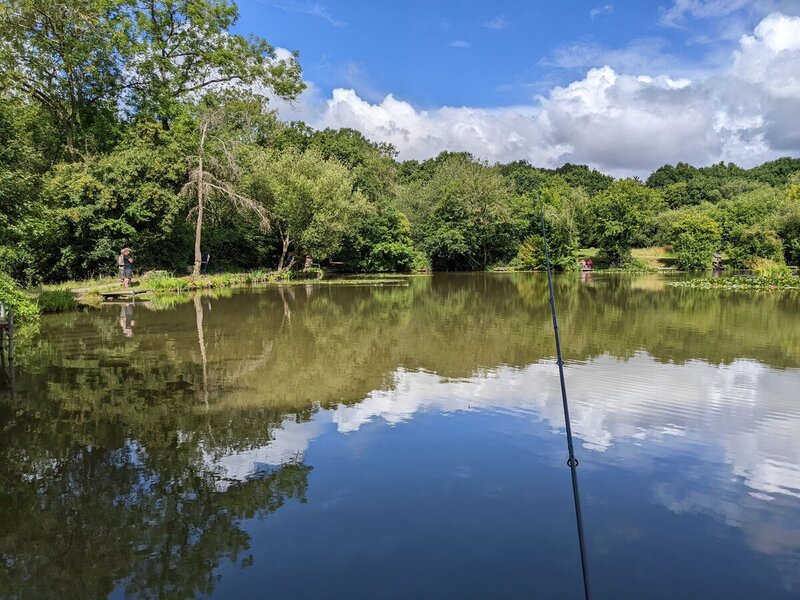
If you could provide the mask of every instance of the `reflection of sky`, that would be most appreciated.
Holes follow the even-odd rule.
[[[584,443],[579,454],[584,470],[613,466],[644,473],[669,471],[653,488],[653,498],[674,513],[707,514],[744,530],[752,546],[763,552],[796,552],[800,547],[800,529],[795,525],[787,527],[782,514],[798,514],[800,493],[800,407],[796,402],[800,379],[799,370],[774,370],[748,359],[720,366],[694,361],[678,365],[658,362],[641,352],[627,361],[607,356],[585,363],[567,365],[566,372],[574,434]],[[373,391],[359,403],[318,412],[311,422],[299,423],[288,417],[268,446],[221,458],[216,466],[223,468],[228,479],[242,479],[267,465],[277,465],[304,454],[313,440],[329,429],[350,435],[369,423],[381,420],[393,426],[410,420],[421,411],[451,412],[476,410],[509,413],[546,422],[555,434],[564,430],[557,369],[553,362],[542,362],[521,370],[505,366],[464,379],[448,380],[430,372],[397,370],[391,388]],[[699,467],[702,475],[689,474]]]

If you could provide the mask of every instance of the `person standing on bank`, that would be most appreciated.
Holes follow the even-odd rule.
[[[201,250],[201,258],[200,275],[207,275],[208,266],[210,261],[210,253],[205,250]]]
[[[132,278],[133,272],[133,264],[134,260],[130,257],[130,248],[127,247],[122,249],[122,282],[124,287],[129,287]]]

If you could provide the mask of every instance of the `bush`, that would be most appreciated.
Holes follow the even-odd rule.
[[[737,268],[749,268],[755,259],[763,258],[779,263],[783,263],[783,248],[780,240],[775,232],[759,225],[748,227],[739,226],[734,228],[730,235],[728,254],[731,265]]]
[[[691,271],[708,269],[711,265],[714,252],[719,248],[721,241],[721,234],[719,224],[708,215],[698,212],[689,212],[680,217],[672,226],[671,241],[678,269]]]
[[[15,322],[21,325],[34,324],[38,322],[39,312],[38,308],[33,300],[27,296],[14,279],[6,273],[0,272],[0,301],[5,301],[7,309],[14,312]]]
[[[787,265],[763,258],[757,258],[750,260],[747,266],[757,277],[784,277],[792,275],[792,271]]]

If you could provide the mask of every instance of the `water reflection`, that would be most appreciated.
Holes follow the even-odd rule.
[[[129,338],[133,336],[133,328],[135,325],[135,320],[133,319],[134,303],[126,303],[120,305],[120,311],[119,322],[123,335]]]
[[[63,315],[44,320],[40,341],[21,352],[16,395],[0,397],[0,522],[12,524],[0,541],[0,597],[28,589],[32,596],[103,596],[115,588],[130,595],[191,597],[213,592],[223,563],[251,564],[249,519],[267,517],[291,501],[306,501],[314,446],[356,437],[375,444],[366,432],[381,424],[413,429],[423,415],[489,415],[498,428],[529,422],[532,433],[510,437],[486,431],[493,451],[503,455],[515,444],[548,449],[541,465],[519,464],[520,474],[563,463],[562,424],[545,279],[535,275],[411,277],[408,287],[286,288],[169,298],[134,307],[107,307],[89,315]],[[768,568],[781,574],[784,589],[797,590],[800,561],[800,411],[796,401],[800,380],[800,330],[797,295],[779,293],[754,296],[669,288],[660,276],[610,277],[592,274],[556,279],[574,427],[587,476],[588,508],[604,501],[599,482],[628,472],[652,502],[673,514],[710,518],[740,532],[753,552],[774,557]],[[617,548],[647,543],[647,536],[628,522],[609,528],[607,516],[594,521],[595,540],[612,539]],[[414,455],[399,469],[418,470],[427,457]],[[105,546],[114,559],[99,561],[90,549]],[[403,495],[409,488],[386,486],[385,494]],[[703,531],[692,529],[687,534],[698,544]],[[459,464],[460,473],[473,473],[471,464]],[[357,468],[345,460],[338,469]]]

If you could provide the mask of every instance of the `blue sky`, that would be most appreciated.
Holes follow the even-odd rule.
[[[372,137],[381,137],[396,144],[403,157],[420,157],[459,145],[488,160],[524,158],[547,164],[576,159],[619,172],[641,172],[663,157],[666,161],[677,157],[682,140],[688,143],[686,160],[704,163],[727,159],[746,163],[800,150],[800,132],[770,144],[769,135],[782,127],[774,121],[800,108],[800,98],[780,89],[772,96],[779,102],[760,111],[765,100],[756,93],[766,85],[751,73],[739,78],[740,61],[756,71],[771,68],[784,79],[798,77],[800,46],[790,39],[800,32],[800,0],[702,0],[582,2],[479,2],[474,0],[381,2],[363,0],[308,2],[304,0],[240,0],[238,32],[259,34],[275,46],[299,51],[305,78],[311,85],[297,113],[315,126],[356,126]],[[677,123],[686,136],[694,128],[694,138],[685,140],[666,131],[654,138],[663,151],[636,152],[646,132],[633,133],[633,147],[613,160],[603,160],[595,139],[582,139],[560,129],[530,141],[537,150],[525,150],[528,138],[521,117],[547,127],[566,114],[581,115],[586,125],[601,124],[605,111],[627,110],[648,95],[657,96],[666,89],[677,120],[685,120],[680,102],[696,115],[695,123]],[[627,117],[656,121],[670,120],[661,98],[652,106],[642,105]],[[571,112],[565,107],[576,100],[564,91],[580,84],[577,97],[605,94],[603,101]],[[733,86],[738,88],[714,106],[700,107],[720,90]],[[732,107],[750,95],[753,110]],[[655,83],[629,81],[625,78],[655,78]],[[749,47],[742,36],[752,37],[760,47]],[[455,119],[447,107],[466,109]],[[415,124],[436,134],[414,131]],[[594,133],[599,136],[609,133],[600,126]]]

